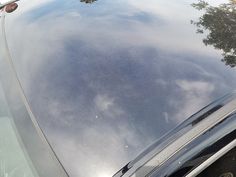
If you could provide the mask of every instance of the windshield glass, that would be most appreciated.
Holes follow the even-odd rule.
[[[35,170],[29,157],[25,151],[25,149],[23,145],[22,144],[21,138],[18,133],[8,108],[2,87],[0,85],[0,166],[1,164],[0,172],[0,176],[4,176],[17,177],[21,176],[30,177],[38,177],[38,176]]]

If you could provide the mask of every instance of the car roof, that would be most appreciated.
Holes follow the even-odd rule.
[[[112,175],[123,166],[133,159],[144,149],[188,117],[215,99],[232,91],[236,85],[236,77],[234,63],[229,63],[228,54],[225,59],[224,51],[218,47],[217,43],[210,43],[205,40],[210,33],[206,30],[201,34],[195,33],[204,27],[199,18],[206,12],[208,6],[200,11],[191,3],[199,3],[194,0],[189,1],[181,0],[177,2],[173,0],[168,1],[162,0],[158,1],[130,0],[125,1],[119,0],[110,1],[106,0],[99,0],[89,3],[72,0],[51,0],[35,1],[25,0],[18,2],[18,9],[12,13],[5,15],[6,37],[13,62],[32,111],[60,160],[71,176],[104,177]],[[208,1],[211,8],[230,1],[213,1]]]

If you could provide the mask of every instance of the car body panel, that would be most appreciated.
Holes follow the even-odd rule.
[[[1,85],[0,83],[1,97],[0,101],[1,107],[1,113],[0,117],[1,123],[1,134],[0,139],[1,159],[0,157],[1,168],[0,172],[1,176],[22,176],[37,177],[41,176],[48,177],[54,176],[63,177],[68,177],[68,175],[61,164],[40,128],[31,110],[15,71],[9,51],[5,33],[5,17],[3,12],[1,19],[1,27],[0,31],[1,45],[0,51],[1,55],[0,60],[0,75]]]
[[[236,78],[235,69],[225,65],[222,61],[222,52],[210,45],[205,46],[202,40],[206,34],[196,34],[197,27],[190,20],[196,21],[203,14],[190,5],[197,1],[153,0],[148,1],[140,0],[116,0],[112,1],[104,0],[99,0],[89,3],[81,2],[77,0],[25,0],[18,2],[18,9],[12,13],[6,14],[5,21],[6,38],[13,63],[30,107],[51,145],[68,172],[70,176],[104,177],[111,176],[123,166],[133,159],[143,150],[192,114],[219,97],[233,91],[236,85]],[[209,0],[210,4],[216,6],[229,1],[223,0],[215,1]]]
[[[192,171],[208,158],[211,159],[218,150],[235,140],[235,94],[230,94],[209,105],[188,119],[155,143],[134,160],[114,175],[114,177],[129,176],[135,177],[150,176],[154,177],[161,176],[170,176],[181,177],[186,175]]]

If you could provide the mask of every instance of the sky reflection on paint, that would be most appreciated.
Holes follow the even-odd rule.
[[[221,63],[219,52],[210,47],[205,47],[202,43],[202,37],[195,34],[194,26],[190,25],[190,20],[199,17],[198,13],[190,6],[191,2],[185,0],[179,1],[150,1],[118,0],[114,1],[100,0],[88,5],[74,0],[69,1],[61,0],[26,1],[19,2],[19,9],[7,17],[7,37],[11,52],[21,80],[31,104],[33,111],[60,159],[71,176],[103,177],[110,176],[138,154],[144,148],[193,113],[211,101],[235,88],[236,82],[235,69],[228,68]]]

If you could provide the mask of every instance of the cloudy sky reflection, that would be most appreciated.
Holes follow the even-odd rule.
[[[26,0],[19,3],[19,9],[14,13],[8,16],[6,26],[8,43],[18,72],[33,110],[40,124],[59,157],[71,176],[104,177],[110,176],[134,157],[144,148],[193,113],[211,101],[234,89],[236,82],[235,70],[225,66],[220,60],[221,56],[219,52],[210,47],[204,47],[201,35],[196,35],[194,26],[190,24],[190,19],[196,19],[199,14],[190,6],[191,2],[185,0],[177,1],[173,0],[167,1],[145,0],[118,0],[114,1],[104,0],[97,1],[92,4],[86,4],[76,0],[51,0],[33,1]]]

